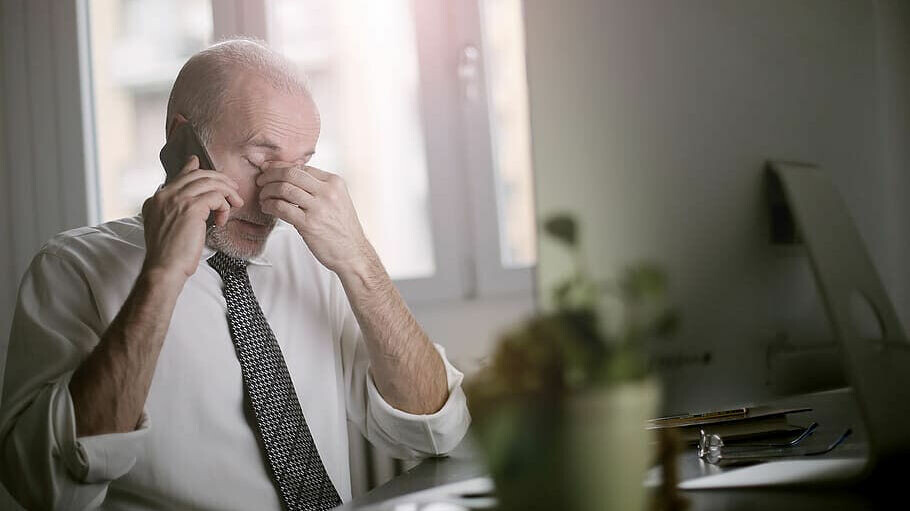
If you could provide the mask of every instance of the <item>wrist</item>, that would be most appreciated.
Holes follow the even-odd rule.
[[[361,249],[357,251],[358,256],[348,260],[336,270],[336,273],[345,287],[354,286],[358,288],[370,289],[376,287],[384,281],[389,279],[386,272],[373,248],[366,241]]]
[[[137,286],[142,286],[148,288],[156,288],[179,293],[188,278],[182,270],[159,266],[154,266],[146,264],[143,267],[137,279]]]

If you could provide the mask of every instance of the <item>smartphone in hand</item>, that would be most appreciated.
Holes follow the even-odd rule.
[[[165,183],[169,182],[177,176],[191,155],[195,155],[199,158],[200,169],[209,170],[216,170],[207,151],[190,123],[186,122],[177,127],[160,152],[159,157],[166,173]],[[206,224],[210,229],[214,224],[214,213],[211,213],[208,218]]]
[[[215,170],[209,155],[190,123],[186,122],[179,125],[171,135],[159,154],[160,159],[166,173],[166,183],[172,180],[181,170],[191,155],[195,155],[199,158],[200,169]]]

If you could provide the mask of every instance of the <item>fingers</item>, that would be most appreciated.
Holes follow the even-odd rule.
[[[229,213],[221,210],[217,210],[213,212],[214,216],[213,220],[216,225],[220,227],[224,226],[227,222],[229,218]]]
[[[262,212],[272,215],[289,223],[295,226],[299,229],[305,224],[306,218],[306,212],[293,204],[281,199],[266,199],[262,201]]]
[[[197,196],[195,204],[206,208],[204,217],[208,217],[209,212],[214,212],[217,225],[225,225],[231,207],[224,195],[217,191],[210,191]],[[221,223],[218,223],[220,219]]]
[[[244,203],[238,192],[239,188],[238,183],[229,177],[217,171],[200,169],[198,158],[192,155],[175,179],[164,188],[159,191],[160,199],[167,201],[190,199],[194,201],[203,196],[214,193],[220,197],[222,201],[208,204],[213,206],[206,210],[206,217],[209,211],[215,211],[215,220],[218,225],[223,225],[226,221],[231,207],[242,207]]]
[[[180,177],[168,185],[167,189],[177,192],[184,187],[197,180],[205,178],[214,179],[220,181],[234,189],[239,189],[239,185],[236,181],[222,173],[217,171],[205,170],[198,169]]]
[[[305,191],[312,195],[318,195],[320,191],[324,189],[326,183],[318,179],[313,175],[297,166],[291,166],[277,164],[269,165],[257,178],[257,185],[261,187],[274,182],[288,182]]]
[[[198,157],[195,155],[191,155],[187,161],[178,173],[177,176],[185,175],[192,171],[200,168],[200,163]]]
[[[288,182],[271,182],[262,187],[259,196],[261,201],[269,199],[280,199],[305,209],[309,207],[315,199],[312,194]]]
[[[234,207],[241,207],[244,203],[237,190],[218,179],[207,177],[203,177],[193,181],[181,189],[179,194],[188,197],[195,197],[211,191],[219,191],[228,201]]]
[[[226,175],[220,172],[212,170],[204,170],[199,168],[198,158],[195,156],[191,156],[188,162],[177,175],[174,180],[167,185],[166,189],[174,191],[179,190],[191,182],[203,178],[214,178],[222,181],[236,189],[240,189],[238,183]]]

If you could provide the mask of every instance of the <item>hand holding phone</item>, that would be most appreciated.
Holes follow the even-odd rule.
[[[160,152],[159,157],[165,170],[166,175],[165,184],[170,183],[181,171],[189,158],[195,155],[198,160],[200,169],[209,170],[216,170],[208,153],[198,136],[195,130],[189,122],[184,122],[176,126]],[[213,212],[205,222],[208,229],[215,224],[215,213]]]
[[[170,181],[145,202],[142,209],[146,246],[144,269],[151,270],[159,269],[186,279],[194,273],[199,262],[207,231],[206,219],[223,226],[227,220],[230,209],[243,206],[243,201],[238,192],[239,185],[227,175],[211,170],[204,170],[199,167],[199,160],[192,155]]]
[[[165,183],[169,183],[181,170],[190,156],[196,156],[199,161],[199,169],[216,170],[209,155],[192,126],[189,122],[184,122],[175,127],[159,155],[161,161],[166,173],[166,179]]]

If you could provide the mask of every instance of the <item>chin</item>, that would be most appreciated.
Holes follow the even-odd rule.
[[[206,244],[212,249],[234,258],[246,260],[260,255],[264,249],[269,235],[274,227],[274,221],[265,226],[249,226],[244,221],[231,219],[225,226],[213,226],[207,231]]]

